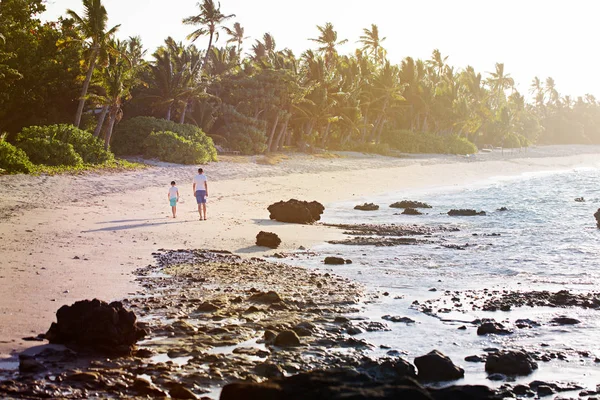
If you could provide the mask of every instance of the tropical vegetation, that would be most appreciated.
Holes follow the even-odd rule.
[[[147,52],[140,37],[117,39],[118,26],[109,27],[108,14],[101,0],[83,0],[83,14],[68,9],[59,21],[43,23],[38,16],[44,11],[44,0],[2,0],[0,7],[0,132],[8,133],[2,145],[2,157],[23,160],[21,148],[33,163],[68,162],[72,164],[95,162],[87,159],[87,153],[55,132],[88,132],[93,139],[95,156],[103,154],[138,155],[177,162],[205,162],[217,159],[213,143],[248,155],[286,150],[313,151],[320,149],[369,151],[381,153],[418,152],[469,154],[483,146],[522,147],[532,144],[600,143],[600,103],[591,95],[575,98],[561,95],[553,78],[533,78],[530,93],[520,93],[503,63],[497,63],[491,72],[478,72],[472,66],[454,67],[437,48],[424,60],[407,57],[396,65],[387,58],[386,39],[376,24],[365,24],[353,53],[340,54],[340,45],[347,42],[329,21],[317,26],[309,37],[313,47],[298,55],[280,46],[270,32],[250,42],[241,23],[215,0],[200,0],[196,14],[182,17],[182,23],[191,27],[186,44],[167,37],[160,47]],[[208,38],[207,48],[196,47],[195,40],[203,36]]]

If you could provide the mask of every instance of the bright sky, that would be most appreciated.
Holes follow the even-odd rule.
[[[354,49],[363,29],[377,23],[381,35],[388,38],[383,44],[391,61],[398,64],[405,56],[424,59],[429,58],[433,49],[438,48],[451,64],[461,68],[471,64],[478,72],[494,71],[495,62],[504,62],[506,71],[514,78],[520,93],[528,94],[530,84],[534,76],[554,78],[560,93],[575,96],[591,93],[600,98],[600,81],[598,77],[599,54],[595,44],[598,38],[597,20],[600,10],[600,3],[596,0],[506,0],[502,1],[480,0],[419,0],[411,1],[389,0],[306,0],[293,2],[288,0],[221,0],[221,11],[225,14],[237,14],[228,25],[239,21],[250,37],[244,46],[246,50],[267,31],[275,37],[278,49],[291,48],[297,56],[316,44],[306,39],[318,37],[316,26],[331,22],[338,32],[338,38],[350,40],[339,52],[346,53]],[[151,54],[169,35],[182,42],[194,28],[181,24],[182,18],[198,13],[197,0],[103,0],[109,15],[109,25],[122,24],[118,35],[123,38],[139,34]],[[82,9],[81,0],[49,0],[43,19],[57,19],[68,7],[81,14]],[[223,34],[217,45],[225,43],[227,35]],[[199,38],[196,45],[205,46],[207,42]]]

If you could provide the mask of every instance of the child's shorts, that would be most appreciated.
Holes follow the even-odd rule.
[[[173,207],[177,205],[177,198],[170,198],[170,205]]]

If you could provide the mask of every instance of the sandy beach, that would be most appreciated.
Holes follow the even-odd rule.
[[[158,164],[139,171],[71,176],[1,176],[0,204],[0,360],[32,344],[21,339],[45,332],[55,318],[55,312],[60,306],[84,299],[99,298],[105,300],[121,299],[138,290],[132,271],[153,263],[152,252],[161,249],[223,249],[247,257],[260,256],[274,252],[254,245],[256,234],[261,230],[276,232],[282,240],[280,251],[292,250],[343,237],[341,231],[318,225],[293,225],[270,221],[267,206],[275,201],[291,199],[316,200],[324,204],[355,199],[365,199],[378,193],[470,184],[497,176],[511,176],[533,172],[561,170],[600,165],[600,146],[549,146],[529,149],[525,152],[481,153],[473,157],[441,156],[412,156],[397,158],[349,153],[330,155],[289,155],[275,165],[262,165],[253,157],[223,157],[220,162],[203,166],[209,180],[208,221],[199,221],[191,183],[196,167]],[[170,180],[176,180],[181,196],[176,220],[171,218],[167,195]]]

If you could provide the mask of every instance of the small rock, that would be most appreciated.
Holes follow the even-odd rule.
[[[280,347],[294,347],[300,345],[300,340],[297,334],[293,331],[289,330],[290,331],[283,331],[277,335],[274,341],[274,345]]]
[[[574,318],[572,318],[564,316],[560,316],[560,317],[553,318],[550,322],[557,325],[573,325],[581,323],[581,321]]]
[[[492,353],[487,356],[485,367],[486,372],[491,374],[495,373],[499,373],[507,375],[521,375],[523,376],[528,375],[538,368],[537,363],[535,363],[530,355],[524,351],[499,351],[501,352]]]
[[[345,264],[346,260],[340,257],[329,256],[324,259],[324,264],[329,265],[341,265]]]
[[[414,363],[418,370],[418,376],[419,380],[428,381],[443,381],[456,380],[464,377],[464,370],[456,365],[446,356],[435,349],[426,355],[415,358]]]
[[[379,210],[379,206],[373,203],[365,203],[361,205],[357,205],[353,208],[356,210],[368,211],[372,211]]]
[[[485,335],[489,334],[506,335],[514,333],[509,330],[504,328],[503,324],[492,321],[488,321],[490,322],[485,322],[480,325],[477,330],[477,335]]]

